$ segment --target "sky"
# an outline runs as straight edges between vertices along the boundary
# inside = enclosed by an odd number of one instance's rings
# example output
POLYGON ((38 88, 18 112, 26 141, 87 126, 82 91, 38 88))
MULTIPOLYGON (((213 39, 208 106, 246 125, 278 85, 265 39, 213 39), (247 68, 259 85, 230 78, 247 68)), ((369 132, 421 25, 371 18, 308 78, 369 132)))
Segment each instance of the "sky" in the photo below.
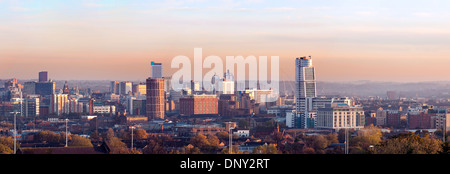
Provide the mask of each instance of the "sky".
POLYGON ((163 62, 164 76, 169 76, 178 70, 169 67, 174 56, 182 55, 193 58, 194 48, 202 48, 203 57, 214 55, 223 58, 227 56, 280 56, 280 80, 294 80, 295 58, 302 56, 312 56, 318 81, 355 81, 359 80, 408 82, 425 81, 450 81, 450 67, 450 0, 366 0, 298 0, 294 1, 244 0, 170 0, 166 1, 72 0, 65 1, 47 0, 0 0, 0 79, 16 78, 23 79, 38 79, 38 71, 48 71, 50 79, 61 80, 138 80, 143 81, 150 76, 150 61, 163 62))

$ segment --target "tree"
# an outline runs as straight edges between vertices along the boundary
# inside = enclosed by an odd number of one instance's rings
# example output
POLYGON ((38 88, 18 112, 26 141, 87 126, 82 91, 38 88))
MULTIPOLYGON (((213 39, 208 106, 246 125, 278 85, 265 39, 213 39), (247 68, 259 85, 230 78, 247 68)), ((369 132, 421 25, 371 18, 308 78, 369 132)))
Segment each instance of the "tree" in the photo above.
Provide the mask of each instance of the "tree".
POLYGON ((3 144, 0 144, 0 154, 12 154, 13 152, 13 150, 7 146, 3 144))
POLYGON ((198 147, 194 147, 192 144, 188 144, 190 145, 185 146, 183 150, 184 152, 184 154, 201 154, 201 152, 199 148, 198 147))
POLYGON ((383 154, 436 154, 442 151, 441 147, 441 143, 438 139, 431 137, 426 134, 422 137, 413 133, 403 134, 386 140, 379 145, 375 146, 374 153, 383 154))
POLYGON ((58 134, 50 131, 41 131, 37 133, 33 137, 35 141, 45 142, 50 143, 63 143, 65 140, 65 135, 58 134))
POLYGON ((450 147, 448 142, 445 142, 441 145, 442 149, 439 153, 442 154, 450 154, 450 147))
POLYGON ((224 141, 222 140, 228 140, 229 136, 229 133, 226 131, 221 131, 217 133, 217 136, 220 140, 224 141))
POLYGON ((303 154, 315 154, 315 150, 313 148, 309 147, 307 147, 305 146, 302 151, 303 151, 303 154))
POLYGON ((115 137, 115 133, 113 129, 111 128, 109 128, 104 136, 104 138, 109 139, 113 139, 111 138, 115 137))
POLYGON ((192 137, 190 142, 194 147, 198 147, 202 152, 211 153, 213 153, 218 150, 220 141, 219 140, 217 137, 218 136, 211 135, 208 137, 202 134, 195 135, 197 136, 192 137))
POLYGON ((339 143, 337 135, 337 133, 332 133, 328 134, 325 138, 327 139, 329 145, 332 144, 339 143))
POLYGON ((154 139, 150 140, 147 146, 143 149, 143 153, 146 154, 165 154, 167 153, 165 147, 164 149, 164 145, 163 147, 158 140, 152 140, 154 139))
POLYGON ((110 153, 115 154, 128 154, 130 153, 128 148, 127 148, 126 144, 122 142, 119 138, 115 137, 114 137, 107 139, 108 143, 109 147, 110 147, 111 151, 110 153))
POLYGON ((303 143, 295 142, 293 143, 289 143, 284 146, 283 150, 283 154, 300 154, 304 153, 302 151, 304 145, 303 143))
POLYGON ((0 137, 0 154, 12 154, 13 152, 14 146, 14 142, 12 138, 10 137, 0 137))
POLYGON ((241 128, 245 129, 249 127, 249 123, 248 122, 246 119, 240 119, 238 122, 238 127, 241 128))
POLYGON ((70 146, 78 146, 89 147, 93 147, 93 146, 89 139, 87 138, 85 138, 75 134, 75 135, 70 136, 72 137, 72 140, 67 144, 70 146))
POLYGON ((323 151, 329 144, 327 140, 324 136, 318 135, 313 135, 311 136, 307 136, 303 139, 306 146, 313 148, 316 152, 323 151))
POLYGON ((191 138, 190 143, 195 147, 199 147, 197 148, 203 149, 207 147, 208 145, 209 147, 209 143, 206 136, 202 134, 197 134, 197 135, 191 138))
POLYGON ((278 151, 276 147, 274 147, 276 146, 272 144, 268 145, 267 144, 259 146, 254 149, 253 150, 253 154, 278 154, 278 151))
POLYGON ((217 136, 211 135, 208 137, 208 142, 211 149, 212 150, 217 150, 219 147, 220 141, 217 136))
POLYGON ((115 148, 125 148, 127 147, 125 143, 123 143, 120 139, 116 137, 111 137, 113 138, 110 138, 108 142, 109 142, 110 147, 115 148))
POLYGON ((355 150, 359 151, 354 153, 366 153, 370 151, 370 149, 369 148, 374 146, 380 144, 382 136, 381 130, 378 128, 372 125, 360 130, 357 132, 357 136, 353 137, 350 141, 350 145, 354 147, 355 150))
POLYGON ((146 139, 148 138, 147 133, 144 129, 139 128, 139 129, 134 130, 133 135, 135 139, 146 139))

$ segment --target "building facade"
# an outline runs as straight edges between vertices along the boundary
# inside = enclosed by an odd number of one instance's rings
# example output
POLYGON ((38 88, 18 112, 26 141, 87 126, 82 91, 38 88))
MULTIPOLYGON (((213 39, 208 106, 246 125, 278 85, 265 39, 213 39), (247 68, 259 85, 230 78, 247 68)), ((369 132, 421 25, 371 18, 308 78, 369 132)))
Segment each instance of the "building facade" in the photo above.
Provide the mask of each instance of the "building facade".
POLYGON ((218 99, 216 95, 192 95, 186 98, 180 98, 180 114, 185 115, 206 114, 218 114, 218 99))
POLYGON ((364 127, 364 121, 365 115, 362 107, 352 107, 347 105, 341 104, 331 104, 333 105, 328 105, 324 108, 319 108, 317 112, 317 124, 315 128, 320 129, 324 129, 338 131, 341 129, 348 129, 346 128, 355 129, 360 129, 364 127))
POLYGON ((68 94, 52 94, 50 100, 50 113, 53 113, 59 116, 60 115, 64 113, 68 114, 69 112, 69 105, 68 94))
POLYGON ((156 63, 152 61, 151 64, 151 78, 154 79, 163 78, 163 68, 161 63, 156 63))
POLYGON ((164 83, 164 79, 162 78, 148 78, 146 81, 146 85, 147 89, 146 94, 146 113, 150 120, 151 119, 164 119, 165 113, 165 100, 164 83))
POLYGON ((47 82, 48 80, 48 72, 46 71, 42 71, 40 72, 39 73, 39 82, 47 82))
POLYGON ((295 65, 295 79, 296 89, 295 93, 296 97, 296 107, 297 117, 301 121, 298 121, 302 124, 297 127, 301 128, 308 128, 307 124, 309 115, 306 104, 308 99, 310 100, 313 98, 317 97, 316 82, 315 69, 313 66, 311 56, 308 57, 300 57, 296 58, 295 65))

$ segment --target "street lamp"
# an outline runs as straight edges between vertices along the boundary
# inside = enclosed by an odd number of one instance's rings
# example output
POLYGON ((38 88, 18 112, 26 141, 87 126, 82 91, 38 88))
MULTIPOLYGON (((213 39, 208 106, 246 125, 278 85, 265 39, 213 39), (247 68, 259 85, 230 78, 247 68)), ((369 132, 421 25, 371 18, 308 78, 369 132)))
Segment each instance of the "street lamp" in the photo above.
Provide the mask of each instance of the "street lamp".
POLYGON ((232 154, 232 134, 231 130, 235 128, 232 128, 231 123, 233 122, 228 122, 229 124, 229 154, 232 154))
POLYGON ((17 113, 21 113, 16 111, 14 112, 9 112, 13 114, 14 114, 14 130, 13 134, 14 142, 14 147, 13 151, 15 155, 16 153, 16 142, 17 142, 16 138, 17 134, 16 136, 17 132, 16 125, 16 117, 17 113))
POLYGON ((65 142, 65 147, 68 147, 68 120, 66 117, 65 122, 66 126, 65 124, 66 127, 65 138, 66 141, 65 142))
POLYGON ((374 152, 374 145, 369 145, 369 149, 371 154, 375 153, 374 152))
POLYGON ((134 145, 133 140, 134 136, 133 133, 133 129, 135 129, 135 127, 133 126, 131 126, 131 137, 132 135, 131 140, 131 150, 133 150, 133 143, 134 145))

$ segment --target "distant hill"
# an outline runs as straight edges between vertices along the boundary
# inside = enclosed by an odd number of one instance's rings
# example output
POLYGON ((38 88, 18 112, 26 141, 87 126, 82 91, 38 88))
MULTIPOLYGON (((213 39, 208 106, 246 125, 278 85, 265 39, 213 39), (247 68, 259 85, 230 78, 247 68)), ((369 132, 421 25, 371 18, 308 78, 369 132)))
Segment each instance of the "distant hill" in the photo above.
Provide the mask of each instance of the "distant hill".
MULTIPOLYGON (((366 81, 335 82, 334 82, 318 81, 317 84, 317 89, 318 95, 337 96, 346 96, 351 97, 355 96, 360 97, 368 97, 368 96, 385 98, 387 91, 395 91, 399 97, 424 97, 428 98, 432 97, 443 98, 450 98, 450 81, 430 82, 388 82, 366 81)), ((73 88, 78 84, 80 90, 89 88, 92 90, 99 90, 102 92, 108 92, 111 80, 68 80, 69 88, 73 88)), ((286 93, 290 95, 294 95, 295 87, 295 81, 280 81, 279 85, 280 89, 279 89, 282 94, 286 93)), ((55 80, 57 89, 62 89, 65 81, 63 80, 55 80)), ((2 88, 4 83, 9 79, 0 79, 0 88, 2 88)), ((27 81, 36 81, 36 79, 28 80, 21 80, 17 80, 22 84, 27 81)), ((133 81, 133 83, 141 83, 137 81, 133 81)))

